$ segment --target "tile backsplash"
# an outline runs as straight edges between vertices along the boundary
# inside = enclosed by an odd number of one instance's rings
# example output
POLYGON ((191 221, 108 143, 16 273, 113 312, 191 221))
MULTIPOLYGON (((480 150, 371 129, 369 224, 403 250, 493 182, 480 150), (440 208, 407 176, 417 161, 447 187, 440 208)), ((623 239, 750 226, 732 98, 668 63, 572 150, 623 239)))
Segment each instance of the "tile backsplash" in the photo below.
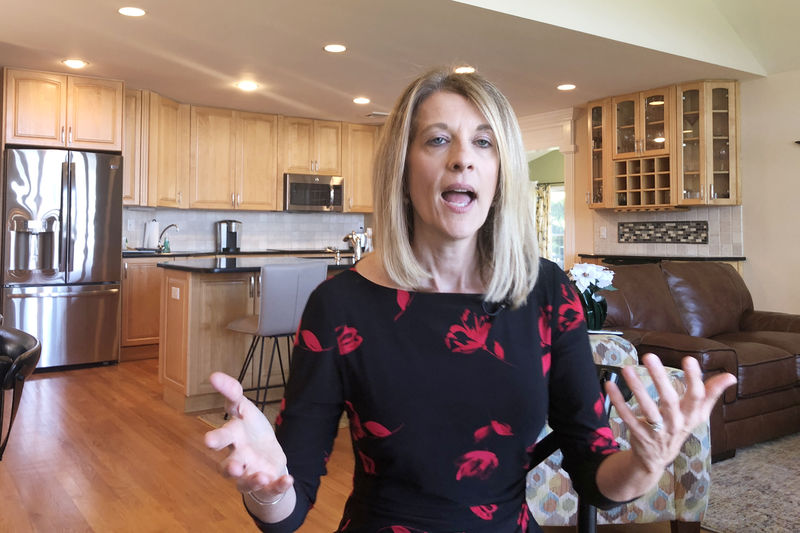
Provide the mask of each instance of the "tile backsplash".
POLYGON ((302 213, 235 211, 191 210, 164 208, 123 207, 123 239, 127 238, 129 247, 142 247, 145 223, 153 219, 158 220, 161 231, 171 223, 178 224, 179 232, 172 228, 167 233, 172 251, 213 251, 216 245, 214 223, 218 220, 232 219, 243 222, 240 246, 243 251, 274 249, 323 249, 328 246, 346 248, 343 238, 347 233, 364 226, 364 215, 356 213, 302 213))
POLYGON ((594 254, 619 255, 725 257, 739 257, 744 255, 743 247, 742 212, 741 206, 703 206, 691 208, 687 211, 657 212, 616 212, 608 210, 597 210, 593 212, 594 235, 594 254), (667 233, 661 233, 659 237, 653 238, 656 232, 667 229, 667 233), (641 238, 629 238, 637 230, 641 238))

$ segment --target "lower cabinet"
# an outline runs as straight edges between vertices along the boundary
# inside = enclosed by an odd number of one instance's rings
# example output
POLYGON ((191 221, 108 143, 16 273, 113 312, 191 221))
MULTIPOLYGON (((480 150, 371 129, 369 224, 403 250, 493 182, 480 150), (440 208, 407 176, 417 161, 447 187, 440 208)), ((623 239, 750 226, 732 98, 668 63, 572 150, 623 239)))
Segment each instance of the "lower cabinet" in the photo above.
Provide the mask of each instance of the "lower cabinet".
POLYGON ((162 341, 159 347, 159 363, 164 399, 171 406, 186 412, 203 410, 223 406, 223 399, 212 387, 208 378, 212 372, 221 371, 237 377, 252 337, 228 330, 225 326, 235 319, 255 313, 256 293, 255 273, 223 273, 207 274, 168 269, 162 269, 161 329, 162 341))
POLYGON ((156 265, 160 262, 170 261, 170 258, 123 258, 122 289, 121 361, 151 358, 158 357, 160 303, 161 297, 161 274, 163 270, 156 265))

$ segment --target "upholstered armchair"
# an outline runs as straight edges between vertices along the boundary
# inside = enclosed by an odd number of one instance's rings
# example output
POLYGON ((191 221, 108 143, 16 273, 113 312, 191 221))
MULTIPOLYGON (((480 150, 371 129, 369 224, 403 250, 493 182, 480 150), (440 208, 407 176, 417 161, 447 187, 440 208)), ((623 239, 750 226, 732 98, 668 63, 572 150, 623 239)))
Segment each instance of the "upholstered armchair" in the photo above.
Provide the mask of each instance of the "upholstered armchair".
MULTIPOLYGON (((678 457, 665 471, 656 487, 638 499, 607 511, 597 510, 597 524, 644 523, 670 521, 673 532, 700 532, 700 524, 707 506, 710 481, 711 450, 709 424, 705 423, 696 428, 684 444, 678 457)), ((572 488, 568 475, 561 467, 562 456, 559 450, 528 472, 526 495, 528 505, 538 524, 546 526, 567 526, 576 524, 578 508, 577 495, 572 488)), ((613 366, 635 365, 637 373, 653 398, 657 398, 656 389, 645 368, 639 365, 636 351, 632 344, 620 336, 606 335, 590 335, 595 363, 613 366)), ((613 407, 610 414, 610 426, 615 437, 623 449, 629 446, 629 430, 613 407)), ((673 386, 680 395, 686 391, 683 370, 667 368, 673 386)), ((641 414, 635 397, 627 401, 634 413, 641 414)), ((551 431, 547 426, 540 438, 551 431)))

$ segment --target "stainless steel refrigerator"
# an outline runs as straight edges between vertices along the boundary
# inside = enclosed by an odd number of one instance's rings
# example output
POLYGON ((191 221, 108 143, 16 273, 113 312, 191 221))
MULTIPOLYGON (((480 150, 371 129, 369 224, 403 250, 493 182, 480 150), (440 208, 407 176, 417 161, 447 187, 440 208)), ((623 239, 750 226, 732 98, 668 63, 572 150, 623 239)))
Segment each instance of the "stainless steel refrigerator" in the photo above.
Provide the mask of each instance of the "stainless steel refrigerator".
POLYGON ((119 357, 120 331, 121 219, 122 157, 112 154, 59 150, 7 149, 5 153, 4 192, 3 277, 2 301, 5 324, 25 331, 38 338, 42 346, 39 368, 117 361, 119 357))

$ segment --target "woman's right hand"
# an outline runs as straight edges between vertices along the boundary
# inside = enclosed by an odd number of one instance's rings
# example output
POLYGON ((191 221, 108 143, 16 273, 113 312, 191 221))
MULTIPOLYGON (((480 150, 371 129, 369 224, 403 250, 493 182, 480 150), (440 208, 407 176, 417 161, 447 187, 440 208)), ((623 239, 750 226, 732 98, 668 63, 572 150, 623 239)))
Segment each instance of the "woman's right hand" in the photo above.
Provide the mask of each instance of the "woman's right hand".
POLYGON ((293 479, 286 470, 286 457, 269 422, 260 409, 244 396, 241 384, 229 375, 217 371, 210 376, 211 385, 226 398, 225 409, 231 419, 220 428, 205 433, 205 445, 212 449, 219 450, 228 447, 231 451, 220 464, 223 475, 234 479, 239 491, 245 494, 252 493, 259 500, 268 502, 278 498, 292 487, 293 479))

